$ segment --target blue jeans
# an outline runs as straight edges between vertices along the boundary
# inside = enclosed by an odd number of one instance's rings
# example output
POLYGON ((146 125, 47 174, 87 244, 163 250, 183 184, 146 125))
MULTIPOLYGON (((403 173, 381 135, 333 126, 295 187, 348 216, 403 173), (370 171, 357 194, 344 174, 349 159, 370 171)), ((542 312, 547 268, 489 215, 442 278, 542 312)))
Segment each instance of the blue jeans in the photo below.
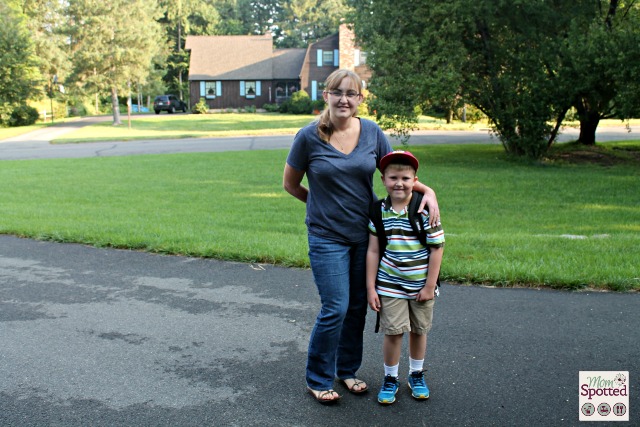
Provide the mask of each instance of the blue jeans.
POLYGON ((321 301, 321 308, 312 331, 309 344, 306 377, 307 385, 314 390, 332 390, 335 377, 345 379, 354 377, 362 362, 363 342, 363 334, 367 309, 366 276, 366 255, 368 242, 356 244, 342 244, 316 236, 309 235, 309 257, 314 278, 321 301))

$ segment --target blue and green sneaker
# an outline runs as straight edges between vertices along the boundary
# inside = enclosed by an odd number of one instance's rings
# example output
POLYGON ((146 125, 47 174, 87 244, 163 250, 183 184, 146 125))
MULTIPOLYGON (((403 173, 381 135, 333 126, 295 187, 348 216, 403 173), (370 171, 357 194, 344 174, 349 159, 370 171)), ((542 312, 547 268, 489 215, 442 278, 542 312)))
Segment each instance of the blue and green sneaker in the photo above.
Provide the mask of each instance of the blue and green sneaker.
POLYGON ((424 378, 424 371, 416 371, 411 373, 408 378, 408 385, 412 392, 412 396, 416 399, 428 399, 430 394, 429 389, 424 378))
POLYGON ((399 386, 397 378, 390 375, 384 376, 383 384, 379 393, 378 394, 378 402, 382 404, 393 404, 396 400, 396 395, 399 386))

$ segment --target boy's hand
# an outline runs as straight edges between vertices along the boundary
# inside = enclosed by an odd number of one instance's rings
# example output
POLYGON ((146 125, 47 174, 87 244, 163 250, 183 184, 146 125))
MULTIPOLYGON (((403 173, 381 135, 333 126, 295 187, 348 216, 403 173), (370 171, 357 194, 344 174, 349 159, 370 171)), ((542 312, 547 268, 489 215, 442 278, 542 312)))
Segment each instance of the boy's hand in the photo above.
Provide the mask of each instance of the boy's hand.
POLYGON ((380 311, 381 304, 377 293, 375 292, 368 292, 368 300, 369 306, 373 311, 378 312, 380 311))
POLYGON ((415 300, 419 302, 431 300, 435 298, 435 288, 431 288, 427 286, 424 286, 418 294, 415 300))

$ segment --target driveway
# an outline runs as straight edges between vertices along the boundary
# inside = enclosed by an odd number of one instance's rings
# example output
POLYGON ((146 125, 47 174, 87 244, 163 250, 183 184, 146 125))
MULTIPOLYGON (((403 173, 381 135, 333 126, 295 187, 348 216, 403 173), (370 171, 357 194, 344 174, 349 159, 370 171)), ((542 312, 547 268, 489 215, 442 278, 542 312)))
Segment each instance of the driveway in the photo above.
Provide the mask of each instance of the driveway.
POLYGON ((402 385, 396 404, 384 408, 374 400, 382 379, 381 335, 373 333, 374 317, 370 312, 365 333, 365 355, 360 374, 374 390, 362 396, 349 395, 340 385, 335 386, 345 397, 334 407, 321 406, 305 392, 304 372, 307 341, 320 302, 309 270, 247 264, 63 244, 0 235, 0 426, 287 426, 578 426, 579 371, 630 371, 630 425, 640 425, 638 377, 640 370, 640 293, 564 292, 528 289, 502 289, 444 284, 438 301, 427 355, 428 381, 433 396, 427 401, 413 401, 406 387, 407 356, 401 362, 402 385))

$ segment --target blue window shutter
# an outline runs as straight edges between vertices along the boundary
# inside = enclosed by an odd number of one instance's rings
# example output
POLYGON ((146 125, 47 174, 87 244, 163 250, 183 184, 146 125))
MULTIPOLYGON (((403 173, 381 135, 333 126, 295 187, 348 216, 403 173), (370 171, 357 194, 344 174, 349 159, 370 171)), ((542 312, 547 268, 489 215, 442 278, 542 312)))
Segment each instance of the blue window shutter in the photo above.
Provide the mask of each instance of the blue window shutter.
POLYGON ((312 81, 311 98, 313 101, 317 100, 317 81, 312 81))
POLYGON ((322 67, 323 61, 323 51, 320 49, 318 49, 317 52, 317 65, 318 67, 322 67))
POLYGON ((240 96, 245 96, 245 81, 240 81, 240 96))
POLYGON ((222 82, 218 81, 216 83, 216 96, 221 96, 222 94, 221 83, 222 82))
POLYGON ((334 52, 334 66, 339 66, 339 50, 335 49, 334 52))
POLYGON ((200 96, 202 97, 206 96, 205 82, 203 81, 201 81, 200 84, 200 96))
POLYGON ((261 96, 261 81, 257 81, 256 84, 256 96, 261 96))

